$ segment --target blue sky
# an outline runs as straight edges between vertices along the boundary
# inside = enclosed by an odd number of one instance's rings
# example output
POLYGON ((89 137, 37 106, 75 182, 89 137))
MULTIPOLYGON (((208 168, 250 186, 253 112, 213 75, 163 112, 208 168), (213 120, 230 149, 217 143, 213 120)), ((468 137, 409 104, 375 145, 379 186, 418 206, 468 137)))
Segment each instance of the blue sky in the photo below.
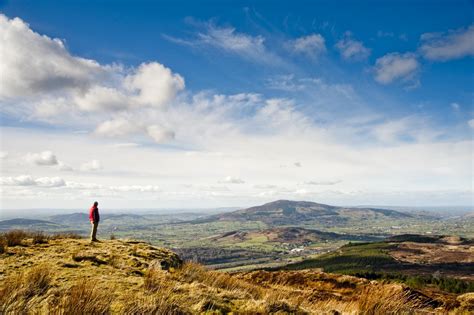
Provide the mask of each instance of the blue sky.
POLYGON ((182 206, 197 197, 200 206, 253 204, 278 198, 305 199, 340 204, 472 204, 472 167, 474 26, 472 1, 294 1, 283 3, 271 1, 15 1, 1 2, 3 42, 3 88, 0 92, 2 123, 2 187, 4 207, 28 207, 33 203, 49 206, 52 201, 68 208, 71 201, 100 196, 113 207, 129 202, 152 208, 158 199, 164 206, 182 206), (166 171, 155 165, 154 160, 167 166, 166 171), (143 159, 143 165, 134 165, 133 159, 143 159), (75 143, 75 149, 68 149, 68 143, 75 143))

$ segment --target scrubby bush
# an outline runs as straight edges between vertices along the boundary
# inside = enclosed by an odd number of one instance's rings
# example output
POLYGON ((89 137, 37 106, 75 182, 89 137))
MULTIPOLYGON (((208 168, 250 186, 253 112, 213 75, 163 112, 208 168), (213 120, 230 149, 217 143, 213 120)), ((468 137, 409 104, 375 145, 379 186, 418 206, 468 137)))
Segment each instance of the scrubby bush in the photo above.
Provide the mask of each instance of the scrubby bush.
POLYGON ((12 247, 14 246, 23 245, 23 240, 27 238, 28 237, 28 233, 22 230, 12 230, 7 232, 6 231, 3 235, 3 236, 6 240, 8 246, 12 247))
POLYGON ((7 243, 4 237, 2 236, 4 235, 0 235, 0 254, 6 253, 7 251, 7 243))
POLYGON ((32 243, 35 244, 43 244, 48 243, 49 236, 45 234, 41 231, 37 231, 39 232, 35 232, 31 233, 32 239, 32 243))

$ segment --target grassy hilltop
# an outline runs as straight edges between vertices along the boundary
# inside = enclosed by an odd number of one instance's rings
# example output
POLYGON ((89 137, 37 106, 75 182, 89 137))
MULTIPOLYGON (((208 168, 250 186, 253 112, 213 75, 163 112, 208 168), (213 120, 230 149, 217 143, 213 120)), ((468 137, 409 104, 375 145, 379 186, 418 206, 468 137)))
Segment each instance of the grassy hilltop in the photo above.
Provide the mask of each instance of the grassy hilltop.
POLYGON ((283 271, 256 271, 231 274, 209 270, 195 263, 185 263, 174 253, 166 249, 154 247, 144 242, 125 240, 110 240, 94 243, 68 235, 47 236, 40 233, 11 232, 2 235, 0 251, 0 313, 108 314, 221 314, 236 313, 259 314, 309 314, 366 313, 371 314, 391 312, 407 313, 411 312, 467 314, 474 310, 472 293, 462 295, 448 294, 432 297, 401 284, 377 282, 345 275, 329 274, 313 270, 283 271))

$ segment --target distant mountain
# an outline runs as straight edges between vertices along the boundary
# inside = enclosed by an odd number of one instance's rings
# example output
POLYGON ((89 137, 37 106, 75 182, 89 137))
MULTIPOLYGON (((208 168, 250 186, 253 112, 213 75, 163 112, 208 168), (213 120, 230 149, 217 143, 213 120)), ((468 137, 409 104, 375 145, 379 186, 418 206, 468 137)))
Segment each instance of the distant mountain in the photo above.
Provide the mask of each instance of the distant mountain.
POLYGON ((83 223, 84 222, 88 223, 89 221, 89 215, 86 213, 72 213, 70 214, 64 214, 56 215, 49 217, 50 220, 54 222, 69 225, 76 225, 82 222, 83 223))
POLYGON ((201 221, 207 222, 212 221, 260 221, 270 225, 288 225, 305 223, 305 222, 317 220, 322 223, 341 223, 353 219, 395 218, 408 218, 412 215, 393 210, 370 208, 353 208, 332 206, 313 202, 302 201, 279 200, 262 205, 236 211, 209 216, 201 221))
POLYGON ((218 243, 223 243, 227 244, 232 243, 242 243, 257 239, 262 239, 262 242, 279 243, 286 243, 290 244, 301 245, 330 240, 337 240, 360 239, 361 237, 321 231, 317 230, 298 227, 276 227, 262 230, 242 231, 233 231, 212 237, 212 240, 218 243))
POLYGON ((57 228, 62 226, 53 222, 42 220, 32 219, 16 218, 12 219, 0 221, 0 230, 21 229, 33 229, 40 230, 38 229, 57 228))

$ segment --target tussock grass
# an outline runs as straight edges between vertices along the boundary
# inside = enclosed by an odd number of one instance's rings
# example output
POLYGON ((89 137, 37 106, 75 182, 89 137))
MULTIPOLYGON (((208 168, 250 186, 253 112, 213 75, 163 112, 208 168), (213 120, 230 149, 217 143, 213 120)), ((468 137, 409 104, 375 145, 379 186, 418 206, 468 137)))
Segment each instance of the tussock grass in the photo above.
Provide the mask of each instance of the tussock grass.
MULTIPOLYGON (((27 240, 31 240, 31 244, 43 244, 48 243, 49 240, 68 239, 79 239, 83 237, 78 234, 74 233, 66 233, 46 234, 41 231, 10 230, 0 235, 0 248, 5 242, 6 245, 11 247, 18 246, 27 246, 28 244, 27 240)), ((0 249, 0 253, 2 253, 1 248, 0 249)))
POLYGON ((59 303, 56 305, 50 305, 50 312, 57 314, 80 315, 85 314, 110 314, 110 308, 114 299, 113 288, 109 287, 99 287, 95 281, 87 279, 80 279, 68 290, 59 297, 59 303))
POLYGON ((52 276, 49 268, 45 265, 40 265, 30 269, 28 272, 24 272, 10 276, 3 280, 0 289, 0 314, 19 313, 23 313, 30 308, 29 304, 34 297, 44 295, 50 287, 52 276))
POLYGON ((202 283, 210 287, 227 290, 235 293, 239 293, 248 298, 259 298, 263 295, 263 291, 257 286, 251 284, 245 281, 241 280, 226 273, 209 270, 203 266, 192 262, 187 262, 173 274, 175 279, 186 282, 197 282, 202 283))
MULTIPOLYGON (((8 276, 0 275, 0 314, 140 314, 226 314, 231 312, 235 314, 388 314, 434 313, 445 305, 401 284, 389 284, 352 277, 312 271, 256 271, 231 274, 210 270, 196 263, 189 263, 166 270, 159 267, 166 258, 170 265, 177 259, 171 252, 155 248, 143 243, 129 243, 125 241, 105 241, 93 245, 86 241, 64 240, 51 242, 49 246, 32 246, 8 249, 13 252, 0 258, 9 263, 8 276), (34 267, 27 267, 39 263, 37 259, 48 264, 34 267), (23 272, 18 272, 17 266, 23 267, 23 272), (96 263, 99 258, 105 263, 96 263)), ((467 297, 463 304, 466 309, 472 299, 467 297)), ((459 303, 449 309, 456 309, 459 303)))
POLYGON ((406 314, 415 314, 419 310, 440 306, 434 301, 423 295, 418 294, 414 291, 406 289, 400 285, 383 285, 379 284, 370 287, 366 287, 359 296, 359 300, 358 311, 369 315, 393 313, 393 310, 397 310, 397 313, 406 314))
POLYGON ((186 297, 182 295, 176 294, 171 286, 162 286, 159 290, 153 294, 148 294, 141 292, 137 294, 130 294, 125 297, 125 302, 121 311, 124 314, 157 314, 182 315, 193 314, 187 306, 186 297))

